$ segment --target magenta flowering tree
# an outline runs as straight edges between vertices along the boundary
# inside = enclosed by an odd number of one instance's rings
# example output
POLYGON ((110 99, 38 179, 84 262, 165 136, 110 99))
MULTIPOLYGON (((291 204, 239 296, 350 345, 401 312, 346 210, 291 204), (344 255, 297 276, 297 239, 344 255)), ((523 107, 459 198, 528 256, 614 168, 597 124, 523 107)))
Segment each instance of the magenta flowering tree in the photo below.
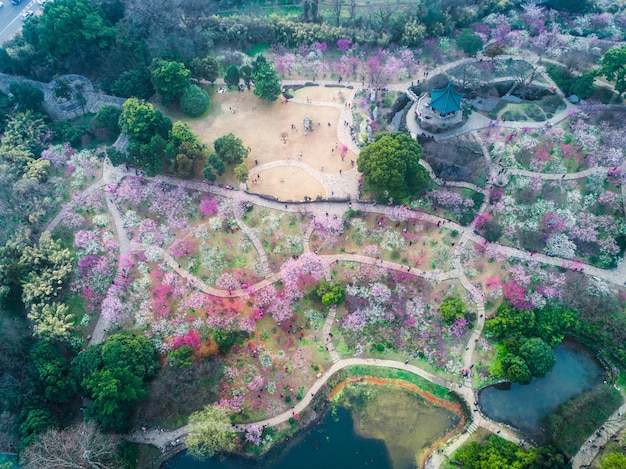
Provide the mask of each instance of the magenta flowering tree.
POLYGON ((217 214, 219 207, 217 201, 214 199, 205 199, 200 203, 199 210, 200 214, 205 217, 211 217, 217 214))
POLYGON ((518 285, 514 281, 510 281, 502 285, 502 288, 504 296, 516 309, 523 310, 527 310, 532 309, 532 305, 526 300, 526 290, 518 285))
POLYGON ((192 253, 193 249, 193 243, 190 239, 186 238, 184 239, 175 241, 172 245, 170 249, 174 258, 187 257, 192 253))
POLYGON ((503 197, 504 193, 503 189, 501 188, 492 186, 489 190, 489 201, 492 205, 493 204, 497 203, 503 197))
POLYGON ((455 337, 459 337, 463 336, 466 332, 468 328, 468 323, 465 317, 461 317, 456 320, 452 324, 449 329, 449 334, 455 337))
POLYGON ((190 329, 186 334, 182 335, 176 335, 172 337, 172 349, 176 349, 184 346, 188 346, 194 349, 200 348, 202 341, 200 333, 194 329, 190 329))
POLYGON ((109 289, 106 296, 103 301, 101 307, 101 315, 109 324, 118 325, 122 320, 124 316, 124 303, 122 302, 123 290, 116 285, 112 285, 109 289))
POLYGON ((163 241, 162 236, 156 221, 152 218, 148 218, 141 221, 136 231, 137 237, 142 243, 152 245, 161 245, 163 241))
POLYGON ((455 192, 447 190, 434 190, 429 192, 425 195, 430 198, 433 204, 433 208, 437 208, 439 206, 444 207, 456 213, 460 213, 466 209, 474 206, 474 201, 471 199, 465 199, 459 194, 455 192))
POLYGON ((323 264, 320 258, 314 253, 305 253, 296 259, 290 258, 283 266, 281 272, 281 278, 288 297, 295 298, 301 297, 300 284, 311 284, 317 282, 323 277, 324 273, 323 264))
POLYGON ((262 311, 269 307, 277 296, 277 291, 274 285, 269 285, 256 293, 254 298, 257 307, 262 311))
POLYGON ((336 45, 337 43, 337 48, 342 52, 346 52, 349 50, 352 45, 352 40, 348 39, 338 39, 336 45))
POLYGON ((489 222, 493 220, 493 216, 489 213, 487 212, 483 212, 485 213, 481 213, 477 214, 474 220, 474 227, 479 230, 483 228, 485 224, 485 223, 489 222))
POLYGON ((152 307, 155 317, 162 319, 169 317, 171 312, 171 309, 169 304, 172 300, 173 288, 169 285, 163 283, 152 287, 152 307))
POLYGON ((67 163, 70 158, 77 153, 75 149, 67 142, 62 145, 56 145, 42 151, 40 158, 43 160, 48 160, 51 164, 59 166, 67 163))
POLYGON ((326 51, 328 46, 327 42, 315 42, 311 44, 310 48, 315 51, 321 54, 322 54, 326 51))
POLYGON ((345 75, 351 75, 355 77, 357 72, 358 68, 360 62, 358 56, 348 55, 343 55, 339 61, 341 73, 345 75))
POLYGON ((283 322, 290 319, 293 315, 292 301, 298 297, 292 296, 288 296, 286 291, 284 289, 274 300, 268 307, 268 311, 279 326, 283 322))
POLYGON ((365 69, 367 73, 369 82, 373 87, 378 87, 384 85, 385 81, 384 79, 383 66, 380 58, 376 56, 369 56, 365 63, 365 69))

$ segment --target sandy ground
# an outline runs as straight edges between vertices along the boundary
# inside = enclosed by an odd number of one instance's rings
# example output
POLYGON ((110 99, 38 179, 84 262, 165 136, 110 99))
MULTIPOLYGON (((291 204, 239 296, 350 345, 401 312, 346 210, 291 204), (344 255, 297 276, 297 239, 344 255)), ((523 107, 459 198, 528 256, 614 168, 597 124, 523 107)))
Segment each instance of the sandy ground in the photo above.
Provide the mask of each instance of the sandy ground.
POLYGON ((249 91, 241 92, 232 91, 222 94, 214 94, 211 113, 206 118, 199 120, 187 120, 193 129, 210 148, 215 139, 230 132, 243 140, 244 144, 252 149, 247 162, 249 168, 279 161, 300 161, 309 166, 312 171, 308 174, 304 170, 287 166, 280 166, 264 170, 258 184, 248 181, 248 187, 251 191, 273 195, 288 200, 301 200, 306 196, 313 196, 324 192, 321 183, 315 178, 315 172, 322 171, 327 174, 338 174, 340 169, 345 172, 351 169, 351 160, 356 160, 356 155, 349 150, 342 161, 340 156, 342 147, 337 138, 337 131, 343 102, 339 93, 348 94, 352 90, 341 90, 330 88, 307 88, 303 97, 297 96, 305 101, 308 95, 313 104, 291 102, 284 104, 281 99, 269 104, 262 102, 249 91), (305 135, 303 128, 304 117, 308 117, 314 122, 313 131, 305 135), (336 103, 336 106, 317 105, 316 102, 336 103), (285 142, 280 136, 286 134, 285 142), (297 128, 292 130, 292 124, 297 128))
POLYGON ((248 181, 249 191, 261 194, 271 195, 285 201, 293 200, 294 201, 303 200, 305 196, 315 199, 319 194, 326 196, 324 188, 320 181, 300 168, 294 167, 275 167, 260 171, 256 174, 261 177, 252 176, 258 181, 255 183, 248 181))

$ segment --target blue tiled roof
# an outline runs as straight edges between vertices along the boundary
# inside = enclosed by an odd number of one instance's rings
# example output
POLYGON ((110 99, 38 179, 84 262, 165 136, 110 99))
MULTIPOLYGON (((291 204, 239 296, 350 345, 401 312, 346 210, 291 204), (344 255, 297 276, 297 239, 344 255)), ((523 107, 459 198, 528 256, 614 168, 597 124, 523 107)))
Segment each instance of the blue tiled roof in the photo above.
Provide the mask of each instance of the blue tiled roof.
POLYGON ((461 110, 461 100, 463 95, 454 90, 452 86, 452 82, 450 81, 447 87, 441 89, 431 90, 431 97, 430 106, 437 110, 441 114, 446 114, 461 110))

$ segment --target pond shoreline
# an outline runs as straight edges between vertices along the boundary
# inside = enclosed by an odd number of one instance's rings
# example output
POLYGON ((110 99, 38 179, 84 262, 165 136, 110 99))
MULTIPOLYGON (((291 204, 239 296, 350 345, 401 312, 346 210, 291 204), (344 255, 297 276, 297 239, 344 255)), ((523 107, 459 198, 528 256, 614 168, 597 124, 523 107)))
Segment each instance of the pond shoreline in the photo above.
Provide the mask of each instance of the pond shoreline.
POLYGON ((456 427, 447 433, 441 438, 424 450, 420 457, 418 467, 424 469, 426 459, 436 450, 452 438, 461 432, 467 422, 468 418, 467 414, 463 410, 463 406, 459 403, 448 401, 437 397, 414 384, 404 380, 378 377, 364 375, 348 377, 333 388, 328 398, 330 402, 347 386, 353 384, 363 383, 375 385, 391 385, 417 394, 432 403, 454 413, 460 417, 460 420, 456 427))
POLYGON ((547 438, 544 419, 553 414, 557 407, 596 385, 608 378, 611 372, 591 349, 576 341, 568 340, 555 348, 557 355, 557 363, 544 377, 533 378, 530 383, 522 385, 504 380, 486 385, 477 390, 477 396, 480 412, 502 425, 526 435, 527 439, 538 444, 547 444, 547 438), (514 402, 525 402, 525 411, 521 413, 510 409, 520 409, 514 402))
MULTIPOLYGON (((454 402, 440 398, 414 384, 402 379, 383 378, 374 376, 361 375, 357 376, 348 376, 332 388, 329 394, 319 401, 320 407, 315 412, 310 406, 307 411, 311 414, 304 425, 288 436, 266 448, 261 453, 254 455, 238 451, 228 452, 223 455, 249 463, 260 463, 272 451, 278 451, 282 452, 297 444, 312 428, 319 424, 331 407, 332 401, 337 394, 349 384, 364 383, 375 385, 391 385, 417 394, 426 400, 459 416, 460 420, 456 427, 447 433, 441 438, 424 450, 419 461, 419 467, 423 468, 426 460, 433 452, 462 431, 469 419, 469 415, 462 402, 454 402)), ((183 444, 171 450, 161 454, 154 464, 155 467, 163 468, 166 462, 186 450, 185 445, 183 444)))

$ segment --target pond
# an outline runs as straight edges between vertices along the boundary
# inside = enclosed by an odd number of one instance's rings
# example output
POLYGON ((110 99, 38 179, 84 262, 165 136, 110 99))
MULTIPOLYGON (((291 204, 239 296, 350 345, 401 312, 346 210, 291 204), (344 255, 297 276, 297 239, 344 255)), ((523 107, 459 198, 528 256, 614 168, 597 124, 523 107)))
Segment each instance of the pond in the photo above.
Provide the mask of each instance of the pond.
POLYGON ((303 434, 285 448, 277 448, 271 451, 260 461, 229 456, 201 461, 192 458, 185 453, 180 454, 163 464, 162 469, 238 469, 242 468, 267 469, 309 469, 351 467, 368 467, 384 469, 392 469, 389 453, 382 441, 361 437, 355 433, 354 424, 350 411, 343 407, 337 407, 331 412, 326 412, 317 426, 303 434))
POLYGON ((600 383, 603 378, 603 371, 598 361, 581 349, 570 344, 559 346, 555 348, 556 363, 544 378, 534 378, 528 385, 514 384, 506 384, 490 386, 481 391, 479 395, 479 404, 484 414, 493 419, 510 425, 521 430, 538 443, 542 444, 547 441, 547 437, 541 424, 543 419, 549 415, 561 404, 584 391, 600 383))
POLYGON ((342 405, 334 405, 324 415, 316 426, 297 437, 286 446, 273 449, 260 461, 227 456, 220 459, 214 458, 204 461, 195 460, 184 453, 179 454, 163 465, 163 469, 231 469, 244 468, 267 469, 305 469, 363 467, 370 467, 378 469, 413 469, 422 451, 449 431, 457 426, 460 417, 452 412, 432 404, 417 394, 391 386, 358 385, 347 387, 339 401, 342 405))

